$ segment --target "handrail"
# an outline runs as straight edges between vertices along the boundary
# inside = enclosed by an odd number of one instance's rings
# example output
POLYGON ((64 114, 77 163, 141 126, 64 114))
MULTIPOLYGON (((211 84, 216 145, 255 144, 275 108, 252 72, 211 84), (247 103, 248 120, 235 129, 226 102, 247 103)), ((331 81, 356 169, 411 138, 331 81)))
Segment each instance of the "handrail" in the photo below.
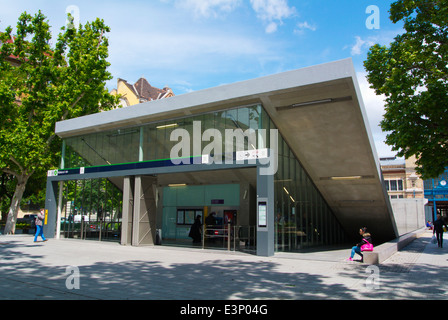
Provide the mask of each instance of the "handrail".
POLYGON ((213 248, 225 248, 229 251, 250 251, 252 246, 255 247, 256 237, 256 226, 250 225, 231 225, 230 223, 225 225, 203 225, 202 240, 202 249, 209 246, 213 248), (219 240, 219 244, 215 242, 219 240), (242 249, 242 242, 244 246, 242 249))

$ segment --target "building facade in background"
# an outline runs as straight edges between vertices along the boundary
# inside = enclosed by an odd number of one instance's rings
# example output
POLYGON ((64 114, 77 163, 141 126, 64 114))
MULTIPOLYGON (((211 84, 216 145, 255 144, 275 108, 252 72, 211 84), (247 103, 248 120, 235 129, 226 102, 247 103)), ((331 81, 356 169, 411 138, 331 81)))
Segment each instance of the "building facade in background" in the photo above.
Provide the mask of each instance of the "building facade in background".
POLYGON ((120 103, 122 107, 126 107, 139 104, 148 102, 150 101, 163 99, 168 98, 174 96, 173 91, 169 87, 165 87, 161 89, 151 86, 147 80, 143 77, 133 84, 128 83, 127 81, 119 78, 117 81, 117 88, 112 90, 111 93, 113 95, 120 95, 120 103))
POLYGON ((404 199, 417 198, 419 199, 424 198, 424 188, 423 181, 416 172, 415 156, 408 159, 404 159, 395 157, 385 157, 380 159, 381 167, 383 175, 385 186, 390 198, 393 199, 404 199))
POLYGON ((435 179, 428 179, 424 181, 425 191, 425 198, 429 200, 427 206, 430 213, 432 213, 432 217, 435 221, 437 214, 441 214, 447 223, 448 221, 448 167, 444 173, 435 179))

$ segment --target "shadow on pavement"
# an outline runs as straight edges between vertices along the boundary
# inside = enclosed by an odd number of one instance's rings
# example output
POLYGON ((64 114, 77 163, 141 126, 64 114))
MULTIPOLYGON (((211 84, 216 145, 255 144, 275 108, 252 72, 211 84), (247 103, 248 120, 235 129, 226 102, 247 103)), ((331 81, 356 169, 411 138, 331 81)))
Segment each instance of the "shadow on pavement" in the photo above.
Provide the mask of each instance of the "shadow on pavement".
MULTIPOLYGON (((116 263, 108 262, 97 262, 90 265, 79 265, 80 290, 68 290, 66 284, 71 274, 66 274, 66 267, 63 262, 56 266, 43 265, 40 255, 22 253, 21 248, 40 244, 6 243, 0 244, 0 268, 3 280, 0 284, 0 292, 10 292, 6 299, 30 299, 30 291, 36 291, 35 299, 76 299, 135 300, 139 299, 156 300, 222 300, 235 299, 244 300, 267 299, 339 299, 343 300, 360 299, 395 299, 424 298, 426 293, 443 297, 446 292, 446 276, 440 279, 440 269, 430 265, 418 265, 402 263, 386 263, 376 268, 357 263, 351 264, 340 263, 334 273, 342 281, 337 281, 324 274, 315 274, 304 272, 280 272, 276 260, 254 262, 236 258, 227 260, 211 258, 201 263, 177 263, 165 264, 161 261, 130 260, 116 263), (367 286, 369 280, 379 280, 377 289, 367 286), (445 281, 444 287, 440 287, 441 280, 445 281), (375 278, 377 271, 380 278, 375 278)), ((405 253, 420 255, 427 244, 426 239, 413 243, 403 250, 405 253)))

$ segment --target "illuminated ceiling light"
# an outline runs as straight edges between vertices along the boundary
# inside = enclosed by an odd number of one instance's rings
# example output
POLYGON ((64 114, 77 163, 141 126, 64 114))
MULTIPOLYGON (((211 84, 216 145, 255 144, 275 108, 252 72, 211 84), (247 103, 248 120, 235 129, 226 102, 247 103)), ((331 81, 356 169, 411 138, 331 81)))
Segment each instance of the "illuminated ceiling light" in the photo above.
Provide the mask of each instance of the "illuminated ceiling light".
POLYGON ((340 181, 351 181, 371 179, 375 179, 375 176, 371 175, 354 175, 352 176, 334 176, 324 177, 320 177, 319 180, 323 181, 327 180, 340 181))
POLYGON ((170 128, 178 126, 178 124, 177 123, 172 123, 174 124, 163 125, 155 127, 158 129, 163 129, 170 128))
POLYGON ((283 187, 284 191, 289 195, 289 191, 285 188, 287 187, 283 187))
POLYGON ((170 184, 167 186, 172 187, 183 187, 188 185, 186 184, 170 184))
POLYGON ((330 177, 330 180, 357 180, 362 179, 362 176, 343 176, 339 177, 330 177))

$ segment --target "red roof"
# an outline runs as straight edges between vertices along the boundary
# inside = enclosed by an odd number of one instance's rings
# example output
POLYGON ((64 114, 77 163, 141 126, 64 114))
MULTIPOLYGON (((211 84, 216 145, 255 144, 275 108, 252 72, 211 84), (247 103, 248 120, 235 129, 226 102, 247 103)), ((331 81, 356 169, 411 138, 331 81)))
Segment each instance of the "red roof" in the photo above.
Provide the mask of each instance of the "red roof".
POLYGON ((146 79, 142 77, 133 85, 129 84, 126 80, 120 79, 119 80, 123 81, 130 90, 134 92, 139 99, 147 101, 156 100, 163 98, 166 94, 172 92, 171 88, 165 87, 162 89, 157 88, 150 85, 146 79))

